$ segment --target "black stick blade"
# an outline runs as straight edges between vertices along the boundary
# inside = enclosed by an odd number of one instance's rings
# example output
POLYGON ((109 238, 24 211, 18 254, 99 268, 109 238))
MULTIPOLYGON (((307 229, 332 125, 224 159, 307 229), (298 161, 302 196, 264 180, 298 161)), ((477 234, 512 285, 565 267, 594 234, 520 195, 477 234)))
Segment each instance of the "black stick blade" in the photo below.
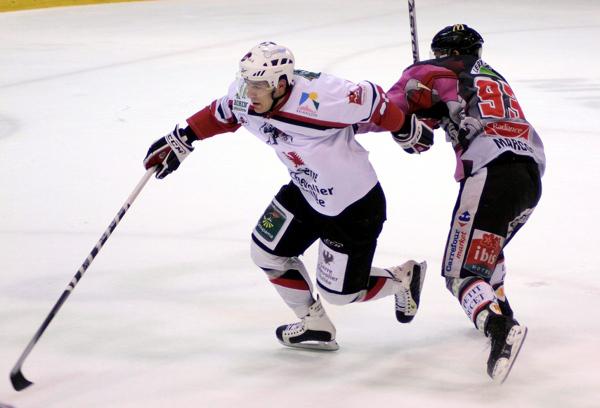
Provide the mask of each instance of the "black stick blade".
POLYGON ((28 387, 33 384, 33 383, 25 378, 20 369, 16 371, 11 371, 10 378, 11 382, 13 386, 16 391, 20 391, 28 387))

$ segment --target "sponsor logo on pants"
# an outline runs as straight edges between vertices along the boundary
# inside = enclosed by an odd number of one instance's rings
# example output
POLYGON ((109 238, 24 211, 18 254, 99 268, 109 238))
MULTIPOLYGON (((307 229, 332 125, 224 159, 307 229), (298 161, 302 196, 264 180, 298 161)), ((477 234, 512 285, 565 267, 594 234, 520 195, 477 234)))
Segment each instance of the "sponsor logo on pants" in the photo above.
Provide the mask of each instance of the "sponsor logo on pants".
POLYGON ((504 238, 498 235, 484 231, 475 229, 473 235, 465 263, 464 268, 477 275, 487 278, 491 277, 496 265, 499 255, 501 251, 504 238))

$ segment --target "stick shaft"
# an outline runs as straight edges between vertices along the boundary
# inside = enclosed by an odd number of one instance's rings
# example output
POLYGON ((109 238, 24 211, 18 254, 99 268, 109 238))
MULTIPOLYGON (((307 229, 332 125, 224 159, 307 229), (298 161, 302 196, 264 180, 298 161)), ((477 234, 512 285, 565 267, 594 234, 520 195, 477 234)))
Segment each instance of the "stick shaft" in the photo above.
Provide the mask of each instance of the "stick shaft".
POLYGON ((22 365, 29 354, 69 296, 77 284, 81 279, 94 259, 124 216, 151 176, 155 172, 156 168, 150 168, 146 172, 135 188, 132 192, 102 235, 64 291, 31 340, 17 361, 10 374, 11 380, 16 390, 20 390, 32 384, 23 375, 21 372, 22 365))
POLYGON ((416 17, 416 9, 415 0, 408 0, 409 16, 411 35, 412 52, 413 56, 413 62, 417 62, 420 60, 418 42, 417 26, 416 17))

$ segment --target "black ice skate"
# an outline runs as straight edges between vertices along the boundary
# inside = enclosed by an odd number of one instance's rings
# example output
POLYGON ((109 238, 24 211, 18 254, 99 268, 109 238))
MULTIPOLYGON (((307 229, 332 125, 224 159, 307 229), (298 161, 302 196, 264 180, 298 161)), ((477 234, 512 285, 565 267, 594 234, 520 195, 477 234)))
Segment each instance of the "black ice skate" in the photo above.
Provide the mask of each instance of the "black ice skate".
POLYGON ((502 315, 512 318, 514 317, 514 313, 510 305, 508 300, 505 296, 505 299, 503 300, 498 299, 498 304, 502 313, 502 315))
POLYGON ((335 340, 336 330, 332 323, 326 314, 319 298, 309 307, 308 314, 299 322, 287 325, 281 326, 276 329, 276 335, 280 343, 286 346, 292 347, 331 351, 339 350, 339 345, 335 340))
POLYGON ((496 382, 502 384, 506 379, 509 374, 523 344, 527 334, 527 327, 519 324, 514 319, 502 315, 490 314, 485 329, 485 334, 491 339, 491 349, 487 364, 487 371, 489 376, 496 382))
POLYGON ((402 283, 402 287, 399 292, 395 294, 395 299, 396 317, 399 322, 404 323, 408 323, 413 320, 418 310, 420 300, 420 296, 424 281, 427 267, 427 262, 418 263, 412 260, 404 263, 404 264, 386 269, 398 282, 402 283))

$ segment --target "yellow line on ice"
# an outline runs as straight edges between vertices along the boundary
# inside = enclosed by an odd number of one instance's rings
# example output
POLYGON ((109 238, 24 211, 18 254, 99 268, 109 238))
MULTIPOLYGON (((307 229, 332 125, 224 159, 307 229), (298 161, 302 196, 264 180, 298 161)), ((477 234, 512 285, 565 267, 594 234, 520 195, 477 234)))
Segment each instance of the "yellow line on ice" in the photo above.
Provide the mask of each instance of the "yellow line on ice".
POLYGON ((66 6, 95 4, 125 2, 140 1, 142 0, 0 0, 0 12, 7 11, 15 11, 20 10, 42 8, 66 6))

